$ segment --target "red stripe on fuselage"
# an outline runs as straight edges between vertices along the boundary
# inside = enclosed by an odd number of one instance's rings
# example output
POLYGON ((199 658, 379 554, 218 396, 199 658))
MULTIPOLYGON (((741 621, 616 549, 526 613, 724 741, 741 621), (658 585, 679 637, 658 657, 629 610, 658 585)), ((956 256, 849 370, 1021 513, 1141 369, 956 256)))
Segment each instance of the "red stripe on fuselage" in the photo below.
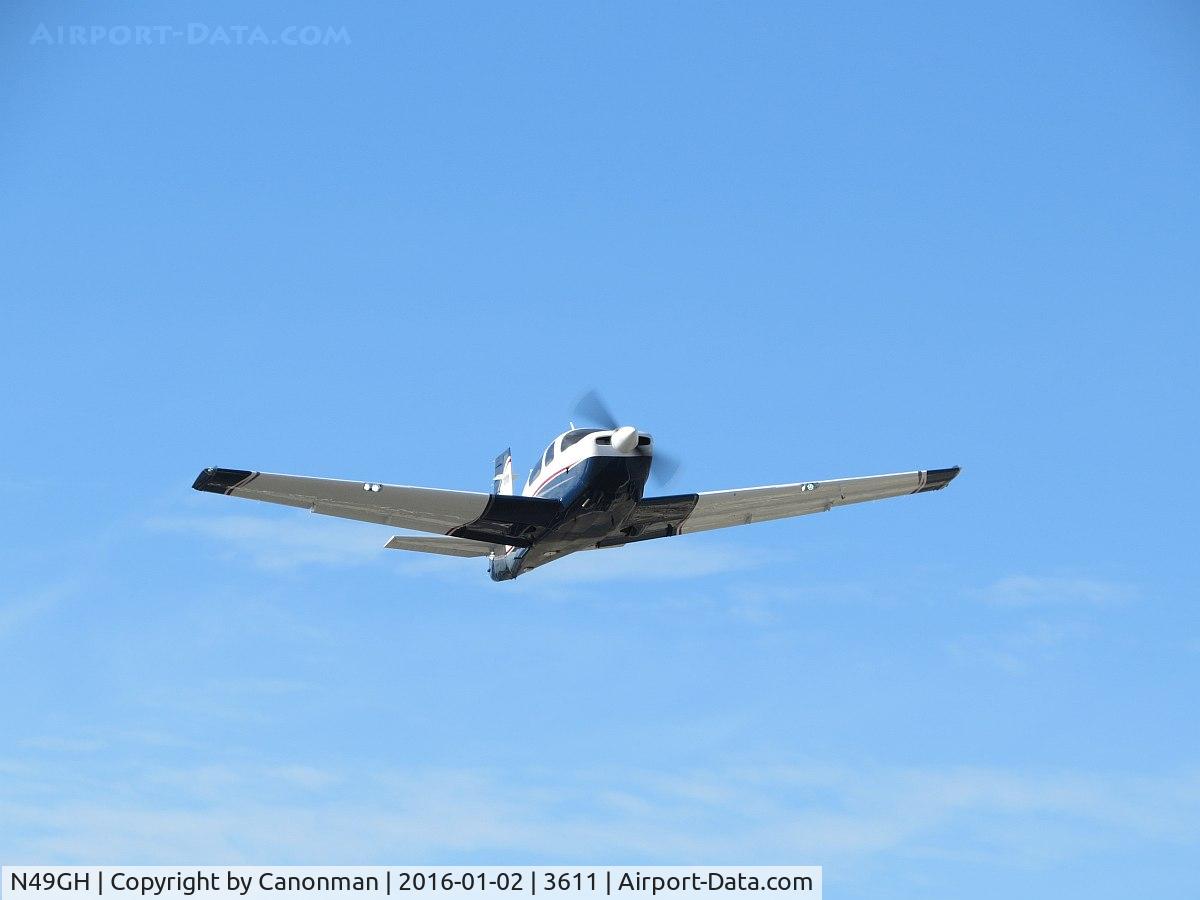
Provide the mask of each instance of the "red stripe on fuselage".
POLYGON ((531 496, 537 496, 540 491, 551 481, 555 478, 569 470, 572 466, 569 465, 559 470, 552 475, 545 479, 543 481, 539 487, 532 492, 531 496))

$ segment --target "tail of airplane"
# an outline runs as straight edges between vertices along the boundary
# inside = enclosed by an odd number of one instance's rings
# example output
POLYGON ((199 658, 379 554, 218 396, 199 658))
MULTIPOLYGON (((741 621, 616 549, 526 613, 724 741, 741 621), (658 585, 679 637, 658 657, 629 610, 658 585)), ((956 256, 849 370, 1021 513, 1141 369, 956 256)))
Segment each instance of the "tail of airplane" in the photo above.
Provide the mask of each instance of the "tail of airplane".
POLYGON ((513 495, 513 473, 511 449, 507 449, 495 459, 495 473, 492 484, 492 493, 500 495, 513 495))

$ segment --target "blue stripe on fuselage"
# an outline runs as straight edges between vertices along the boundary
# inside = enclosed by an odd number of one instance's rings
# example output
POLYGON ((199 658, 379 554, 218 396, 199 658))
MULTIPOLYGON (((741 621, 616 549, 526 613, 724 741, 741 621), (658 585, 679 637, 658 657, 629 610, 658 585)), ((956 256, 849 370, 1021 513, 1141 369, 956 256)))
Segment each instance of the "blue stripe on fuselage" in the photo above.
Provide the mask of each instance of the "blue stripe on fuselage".
POLYGON ((585 459, 550 479, 534 496, 558 500, 563 504, 563 513, 530 548, 515 548, 504 556, 493 559, 490 571, 493 580, 508 580, 516 577, 525 567, 525 560, 530 555, 539 564, 545 560, 542 555, 551 550, 561 555, 592 547, 619 527, 633 512, 642 495, 650 467, 650 456, 594 456, 585 459))

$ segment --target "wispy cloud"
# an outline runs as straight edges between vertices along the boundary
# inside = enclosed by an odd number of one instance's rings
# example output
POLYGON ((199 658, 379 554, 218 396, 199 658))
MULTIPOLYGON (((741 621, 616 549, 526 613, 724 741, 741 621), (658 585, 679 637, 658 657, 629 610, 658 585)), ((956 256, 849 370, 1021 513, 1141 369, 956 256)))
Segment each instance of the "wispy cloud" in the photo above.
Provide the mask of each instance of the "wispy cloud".
MULTIPOLYGON (((268 570, 288 570, 306 566, 359 566, 385 562, 409 572, 454 578, 467 572, 477 581, 478 566, 463 560, 424 554, 384 550, 389 530, 321 518, 228 515, 213 517, 158 517, 146 523, 153 531, 189 535, 218 547, 219 551, 268 570)), ((753 569, 763 563, 764 555, 730 545, 697 544, 684 540, 665 539, 644 544, 572 554, 518 580, 519 590, 542 590, 604 582, 696 578, 753 569)))
POLYGON ((1118 604, 1134 598, 1137 594, 1136 589, 1129 585, 1093 579, 1043 576, 1011 576, 999 580, 989 585, 981 591, 981 596, 990 603, 1006 607, 1028 607, 1071 605, 1097 606, 1118 604))
POLYGON ((265 678, 240 678, 236 679, 212 679, 187 686, 166 683, 147 686, 140 696, 141 702, 152 708, 166 710, 187 710, 190 714, 225 719, 259 722, 268 718, 270 709, 291 694, 292 698, 310 696, 320 688, 316 685, 296 680, 265 678))
POLYGON ((729 544, 693 543, 682 537, 631 544, 623 547, 580 552, 547 565, 518 580, 520 587, 537 590, 559 588, 563 586, 626 581, 690 579, 746 571, 761 566, 765 560, 763 554, 729 544))
POLYGON ((16 632, 24 625, 56 608, 59 604, 79 590, 79 583, 72 578, 48 586, 29 591, 19 593, 0 599, 0 640, 16 632))
POLYGON ((884 854, 945 855, 1035 866, 1087 852, 1104 852, 1141 840, 1189 849, 1200 844, 1200 773, 1140 775, 1053 771, 1030 774, 992 768, 857 768, 840 765, 797 765, 683 772, 578 772, 552 779, 534 772, 500 774, 476 769, 341 771, 300 763, 276 766, 209 766, 128 778, 142 793, 101 804, 40 791, 36 799, 7 792, 0 806, 0 847, 8 857, 82 862, 124 857, 153 862, 210 856, 234 862, 268 858, 309 863, 335 859, 382 860, 402 855, 420 861, 481 860, 499 853, 550 860, 601 858, 655 861, 736 858, 750 862, 786 858, 802 862, 867 862, 884 854))
POLYGON ((105 741, 97 739, 84 737, 68 737, 51 735, 36 737, 24 738, 19 741, 19 746, 23 748, 46 752, 70 754, 89 754, 104 749, 107 745, 105 741))
POLYGON ((146 523, 151 530, 192 536, 218 546, 222 552, 245 559, 262 568, 274 570, 291 569, 308 565, 360 565, 378 561, 387 552, 382 549, 388 535, 385 531, 352 523, 301 516, 278 518, 263 516, 226 515, 213 517, 157 517, 146 523))
POLYGON ((990 634, 963 636, 950 642, 948 648, 951 656, 962 662, 978 662, 1016 674, 1028 671, 1037 663, 1054 660, 1065 647, 1088 633, 1089 629, 1086 624, 1072 621, 1051 621, 1039 618, 1028 621, 1013 629, 990 634))
POLYGON ((1098 610, 1117 607, 1137 597, 1138 589, 1132 585, 1090 578, 1022 575, 1003 578, 966 594, 981 600, 993 609, 991 628, 950 640, 947 645, 950 655, 961 662, 980 663, 1015 674, 1026 673, 1038 665, 1056 659, 1069 647, 1095 631, 1095 616, 1098 610))

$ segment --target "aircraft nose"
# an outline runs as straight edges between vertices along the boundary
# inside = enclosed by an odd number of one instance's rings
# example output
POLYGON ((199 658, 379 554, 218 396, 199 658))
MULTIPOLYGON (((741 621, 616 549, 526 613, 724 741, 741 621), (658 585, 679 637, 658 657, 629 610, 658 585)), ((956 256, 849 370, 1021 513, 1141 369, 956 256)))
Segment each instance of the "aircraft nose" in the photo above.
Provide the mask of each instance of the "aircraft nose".
POLYGON ((638 446, 638 432, 636 428, 632 426, 624 426, 614 430, 612 435, 611 444, 613 448, 622 453, 626 453, 630 452, 638 446))

